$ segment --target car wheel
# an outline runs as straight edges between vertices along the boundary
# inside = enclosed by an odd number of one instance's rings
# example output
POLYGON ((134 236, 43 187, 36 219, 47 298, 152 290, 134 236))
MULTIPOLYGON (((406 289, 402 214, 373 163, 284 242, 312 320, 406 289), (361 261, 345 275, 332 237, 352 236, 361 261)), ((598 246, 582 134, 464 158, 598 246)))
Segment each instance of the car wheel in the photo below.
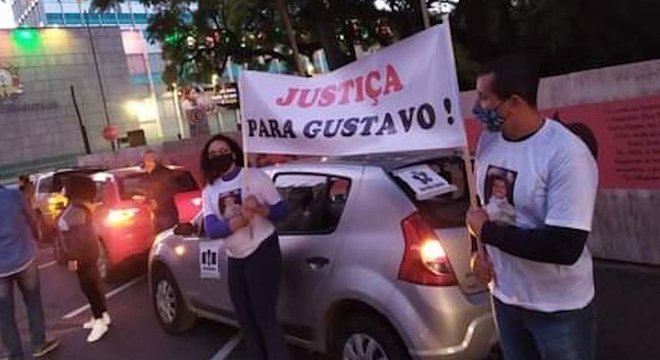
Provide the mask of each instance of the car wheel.
POLYGON ((336 360, 402 360, 410 358, 405 347, 397 335, 388 324, 381 320, 371 316, 357 316, 348 318, 348 321, 342 321, 338 330, 334 347, 333 358, 336 360))
POLYGON ((184 332, 192 327, 195 321, 195 316, 187 307, 177 284, 170 272, 167 269, 161 268, 155 270, 152 280, 152 300, 156 316, 160 325, 167 333, 174 334, 178 334, 184 332))

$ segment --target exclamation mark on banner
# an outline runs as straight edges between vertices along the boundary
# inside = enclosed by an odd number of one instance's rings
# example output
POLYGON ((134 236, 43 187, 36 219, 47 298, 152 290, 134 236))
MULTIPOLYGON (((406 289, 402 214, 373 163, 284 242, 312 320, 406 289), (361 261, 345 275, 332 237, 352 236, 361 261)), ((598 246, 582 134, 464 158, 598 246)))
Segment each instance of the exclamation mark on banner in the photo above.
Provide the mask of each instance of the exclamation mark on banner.
POLYGON ((445 98, 443 101, 444 108, 448 115, 447 122, 449 125, 453 125, 455 121, 454 117, 451 115, 452 105, 451 101, 449 98, 445 98))

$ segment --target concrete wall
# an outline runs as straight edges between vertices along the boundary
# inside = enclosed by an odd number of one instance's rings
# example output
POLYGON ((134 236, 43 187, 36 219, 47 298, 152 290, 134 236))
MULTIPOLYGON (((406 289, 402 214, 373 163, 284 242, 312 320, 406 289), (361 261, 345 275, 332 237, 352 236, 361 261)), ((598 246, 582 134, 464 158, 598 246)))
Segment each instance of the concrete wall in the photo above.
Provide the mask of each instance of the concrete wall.
MULTIPOLYGON (((101 130, 106 125, 97 74, 92 55, 89 36, 86 28, 53 28, 47 29, 0 30, 0 68, 11 66, 18 70, 23 93, 0 99, 0 174, 16 164, 23 164, 45 159, 84 153, 84 147, 69 87, 74 85, 81 113, 93 151, 109 150, 109 143, 101 137, 101 130)), ((91 29, 97 53, 100 71, 106 94, 110 123, 118 126, 121 134, 128 130, 139 129, 138 124, 127 116, 124 106, 128 100, 136 96, 130 81, 119 28, 106 28, 91 29)))

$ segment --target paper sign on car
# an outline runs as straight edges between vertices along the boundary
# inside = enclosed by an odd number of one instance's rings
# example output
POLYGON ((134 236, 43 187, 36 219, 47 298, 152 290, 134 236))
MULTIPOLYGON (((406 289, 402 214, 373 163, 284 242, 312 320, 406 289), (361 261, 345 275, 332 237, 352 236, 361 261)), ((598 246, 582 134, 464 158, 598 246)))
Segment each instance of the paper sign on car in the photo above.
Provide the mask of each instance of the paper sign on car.
POLYGON ((392 173, 406 183, 414 192, 417 199, 421 201, 430 199, 437 196, 452 192, 457 191, 458 187, 452 184, 449 184, 447 180, 434 171, 427 165, 414 165, 416 166, 407 167, 394 172, 392 173))
POLYGON ((200 268, 200 277, 203 279, 220 279, 221 275, 219 266, 220 254, 220 244, 217 242, 200 242, 199 248, 200 250, 199 258, 200 268))

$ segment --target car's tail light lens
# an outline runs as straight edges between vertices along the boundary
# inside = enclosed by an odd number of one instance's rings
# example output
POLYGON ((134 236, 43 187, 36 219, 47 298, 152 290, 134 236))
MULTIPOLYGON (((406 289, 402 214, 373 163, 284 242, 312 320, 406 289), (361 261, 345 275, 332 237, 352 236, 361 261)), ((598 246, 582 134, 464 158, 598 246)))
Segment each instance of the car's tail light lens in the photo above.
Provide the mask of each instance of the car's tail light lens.
POLYGON ((106 225, 113 227, 120 227, 130 225, 134 223, 136 215, 141 211, 137 208, 127 208, 125 209, 114 209, 110 210, 107 216, 105 221, 106 225))
POLYGON ((399 279, 405 281, 417 284, 433 286, 452 286, 457 284, 457 279, 451 267, 449 259, 441 243, 433 230, 423 219, 419 213, 414 213, 402 221, 402 229, 406 245, 404 254, 399 273, 399 279))
POLYGON ((202 198, 200 197, 198 197, 191 200, 191 201, 194 206, 199 207, 202 205, 202 198))

